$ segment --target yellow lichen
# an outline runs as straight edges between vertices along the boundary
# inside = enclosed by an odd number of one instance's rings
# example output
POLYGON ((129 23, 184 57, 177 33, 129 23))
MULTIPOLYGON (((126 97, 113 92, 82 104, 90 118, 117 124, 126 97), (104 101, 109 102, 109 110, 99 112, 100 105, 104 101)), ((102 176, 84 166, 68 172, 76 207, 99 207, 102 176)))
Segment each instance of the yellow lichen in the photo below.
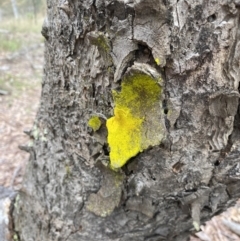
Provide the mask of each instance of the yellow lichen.
POLYGON ((88 126, 90 127, 95 131, 97 131, 100 127, 102 123, 101 122, 101 121, 98 116, 94 116, 90 118, 88 122, 88 126))
POLYGON ((155 58, 155 61, 157 65, 160 65, 160 59, 159 58, 155 58))
POLYGON ((129 158, 135 156, 141 149, 141 125, 143 120, 141 118, 135 117, 131 114, 129 109, 125 107, 119 108, 121 107, 115 107, 114 112, 114 117, 107 120, 108 136, 108 142, 110 146, 111 150, 110 154, 111 166, 115 168, 119 168, 125 164, 129 158))
POLYGON ((122 88, 121 92, 114 91, 113 94, 115 105, 114 112, 114 116, 107 120, 108 137, 108 141, 110 148, 110 164, 113 169, 122 167, 129 159, 145 149, 150 145, 155 145, 160 143, 161 137, 159 134, 155 134, 155 130, 157 132, 161 131, 161 126, 159 122, 159 108, 158 104, 160 99, 161 91, 161 87, 154 78, 144 73, 135 73, 132 75, 128 75, 122 82, 122 88))

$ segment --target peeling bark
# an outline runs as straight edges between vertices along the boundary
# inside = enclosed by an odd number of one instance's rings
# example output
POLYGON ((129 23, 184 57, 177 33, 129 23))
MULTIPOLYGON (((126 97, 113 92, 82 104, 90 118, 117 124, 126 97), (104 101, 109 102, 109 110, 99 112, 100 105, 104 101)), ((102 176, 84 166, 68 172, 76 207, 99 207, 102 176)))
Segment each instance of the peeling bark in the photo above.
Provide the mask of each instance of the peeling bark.
POLYGON ((240 169, 239 160, 240 153, 239 116, 239 62, 240 56, 239 5, 236 1, 194 0, 163 0, 105 1, 49 0, 47 17, 44 23, 42 32, 46 40, 44 76, 42 86, 41 105, 33 128, 30 134, 33 144, 24 148, 30 151, 31 155, 26 172, 23 188, 19 195, 14 211, 14 225, 15 231, 20 241, 42 240, 84 240, 137 240, 186 240, 189 233, 199 228, 200 224, 229 207, 240 197, 239 178, 240 169), (158 105, 162 113, 159 122, 165 123, 166 133, 160 145, 151 147, 135 156, 117 173, 104 166, 109 163, 109 149, 107 143, 106 119, 113 117, 114 102, 112 96, 112 90, 120 92, 121 82, 134 64, 152 67, 162 78, 164 97, 158 105), (98 116, 102 123, 100 129, 93 132, 88 126, 88 121, 93 116, 98 116))

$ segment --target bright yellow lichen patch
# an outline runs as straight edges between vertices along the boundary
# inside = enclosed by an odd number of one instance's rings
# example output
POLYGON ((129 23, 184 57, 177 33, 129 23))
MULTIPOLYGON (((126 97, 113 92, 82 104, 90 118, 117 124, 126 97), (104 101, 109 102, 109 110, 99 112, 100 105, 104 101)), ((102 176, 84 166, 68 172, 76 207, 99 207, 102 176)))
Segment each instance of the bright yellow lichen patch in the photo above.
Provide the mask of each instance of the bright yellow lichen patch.
POLYGON ((162 129, 158 118, 154 118, 159 116, 159 103, 161 92, 161 87, 154 78, 144 73, 136 73, 125 78, 122 83, 122 89, 119 93, 115 91, 113 92, 114 102, 115 100, 114 116, 107 120, 108 137, 108 141, 110 148, 110 162, 112 168, 119 168, 125 164, 129 159, 145 149, 150 145, 155 145, 161 142, 161 137, 154 131, 158 132, 162 129))
POLYGON ((155 61, 157 65, 160 65, 160 59, 159 58, 155 58, 155 61))
POLYGON ((101 122, 101 121, 98 116, 94 116, 90 118, 88 122, 88 126, 90 127, 95 131, 97 131, 100 127, 102 123, 101 122))
POLYGON ((114 112, 114 117, 110 118, 107 122, 108 134, 108 142, 110 146, 111 150, 110 154, 111 166, 115 168, 118 168, 124 165, 129 158, 135 156, 141 149, 141 130, 142 118, 135 117, 131 114, 129 109, 125 107, 119 108, 121 107, 115 107, 114 112))

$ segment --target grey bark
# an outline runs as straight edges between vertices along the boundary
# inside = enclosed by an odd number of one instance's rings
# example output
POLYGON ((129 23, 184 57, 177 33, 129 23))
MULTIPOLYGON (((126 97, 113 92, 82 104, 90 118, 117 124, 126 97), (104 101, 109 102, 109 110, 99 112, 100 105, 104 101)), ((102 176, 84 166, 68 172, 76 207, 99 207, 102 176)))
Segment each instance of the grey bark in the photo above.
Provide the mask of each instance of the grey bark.
POLYGON ((30 153, 30 159, 27 167, 23 187, 17 199, 14 211, 14 225, 15 231, 20 241, 91 240, 147 241, 168 240, 186 240, 189 233, 198 229, 200 224, 229 207, 240 197, 239 179, 240 171, 239 157, 240 152, 239 117, 239 57, 240 51, 239 2, 227 0, 220 1, 210 0, 167 0, 105 1, 49 0, 47 16, 41 33, 46 37, 45 66, 42 87, 41 105, 32 131, 29 133, 32 143, 24 149, 30 153), (113 114, 112 89, 120 90, 122 79, 137 66, 152 69, 163 77, 163 102, 159 104, 163 113, 166 132, 161 145, 149 148, 130 160, 118 173, 103 165, 108 161, 108 150, 106 142, 106 129, 103 125, 95 134, 86 125, 92 114, 110 118, 113 114))

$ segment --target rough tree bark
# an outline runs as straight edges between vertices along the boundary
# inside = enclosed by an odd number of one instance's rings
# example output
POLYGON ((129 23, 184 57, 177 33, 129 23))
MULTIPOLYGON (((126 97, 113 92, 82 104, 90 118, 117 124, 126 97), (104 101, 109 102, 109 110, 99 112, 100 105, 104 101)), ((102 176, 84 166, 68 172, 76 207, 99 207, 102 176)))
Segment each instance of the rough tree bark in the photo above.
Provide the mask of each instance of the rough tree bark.
MULTIPOLYGON (((23 187, 16 199, 14 210, 14 228, 19 240, 23 241, 42 240, 66 240, 71 241, 82 240, 137 240, 185 240, 190 232, 198 229, 200 224, 233 204, 240 196, 239 179, 240 171, 239 156, 240 152, 239 117, 239 59, 240 49, 239 2, 228 0, 132 0, 67 0, 49 0, 47 16, 43 26, 42 32, 46 39, 45 64, 40 108, 34 126, 29 135, 32 141, 29 145, 23 148, 31 153, 25 176, 23 187), (109 158, 109 148, 107 144, 106 123, 114 115, 113 110, 121 101, 120 92, 137 76, 145 76, 140 82, 149 79, 161 87, 161 93, 151 111, 144 107, 144 118, 140 117, 144 131, 138 153, 121 168, 116 171, 107 166, 109 158), (94 131, 88 125, 91 116, 101 121, 101 127, 93 127, 94 131), (117 96, 113 99, 112 89, 117 96)), ((148 103, 148 98, 144 99, 145 91, 139 100, 141 104, 148 103)), ((126 134, 125 125, 122 125, 122 132, 126 134)), ((115 108, 115 120, 119 117, 115 108)), ((125 142, 119 138, 116 144, 125 142)))

